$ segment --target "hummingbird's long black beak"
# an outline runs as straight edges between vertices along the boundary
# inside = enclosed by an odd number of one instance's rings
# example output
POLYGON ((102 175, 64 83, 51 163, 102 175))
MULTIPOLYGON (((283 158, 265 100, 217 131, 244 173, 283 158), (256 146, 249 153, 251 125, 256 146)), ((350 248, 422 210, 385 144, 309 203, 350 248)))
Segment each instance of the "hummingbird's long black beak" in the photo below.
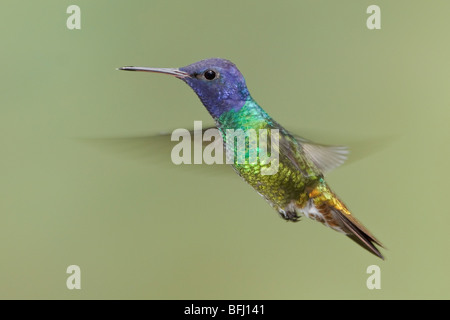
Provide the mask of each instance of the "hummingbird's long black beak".
POLYGON ((161 73, 175 76, 176 77, 182 79, 190 76, 189 74, 176 68, 155 68, 141 67, 127 66, 123 66, 125 67, 118 68, 118 70, 133 71, 150 72, 157 73, 161 73))

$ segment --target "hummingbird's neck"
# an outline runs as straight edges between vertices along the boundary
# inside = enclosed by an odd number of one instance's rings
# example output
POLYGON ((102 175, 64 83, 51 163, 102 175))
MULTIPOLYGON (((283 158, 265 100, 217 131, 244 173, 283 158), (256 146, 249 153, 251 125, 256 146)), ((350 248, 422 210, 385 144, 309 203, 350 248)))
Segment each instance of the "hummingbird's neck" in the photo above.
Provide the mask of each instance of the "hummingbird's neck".
POLYGON ((241 129, 256 128, 265 127, 268 123, 272 121, 269 115, 250 97, 239 109, 234 108, 222 113, 219 117, 215 118, 217 124, 219 128, 234 129, 241 129))
POLYGON ((211 101, 201 99, 207 110, 216 122, 221 116, 230 112, 238 113, 249 100, 244 100, 238 99, 240 100, 227 99, 211 101))
MULTIPOLYGON (((244 83, 226 83, 221 86, 220 90, 205 90, 205 88, 198 86, 191 86, 198 96, 212 117, 216 120, 223 114, 232 111, 238 112, 247 102, 253 100, 246 86, 244 81, 244 83)), ((189 79, 184 80, 189 84, 189 79)))

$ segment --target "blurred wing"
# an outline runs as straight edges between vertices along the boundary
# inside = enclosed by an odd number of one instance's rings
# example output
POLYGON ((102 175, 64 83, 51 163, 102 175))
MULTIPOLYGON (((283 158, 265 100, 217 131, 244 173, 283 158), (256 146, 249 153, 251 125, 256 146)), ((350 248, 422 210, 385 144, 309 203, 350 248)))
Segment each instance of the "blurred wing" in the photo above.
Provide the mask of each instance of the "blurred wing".
MULTIPOLYGON (((297 149, 299 144, 303 147, 303 151, 310 161, 312 161, 321 172, 326 173, 339 166, 345 162, 350 163, 363 158, 370 154, 380 150, 393 141, 395 137, 391 136, 381 137, 350 142, 347 144, 351 146, 352 152, 348 161, 346 161, 349 154, 349 148, 342 146, 333 146, 315 143, 296 135, 293 135, 296 141, 292 141, 289 136, 285 137, 280 134, 280 140, 276 149, 282 157, 287 159, 300 171, 306 176, 306 172, 302 168, 301 158, 299 160, 297 149)), ((80 138, 77 140, 93 145, 98 148, 131 158, 142 159, 149 163, 153 163, 157 162, 166 165, 168 164, 174 166, 171 161, 171 151, 178 141, 171 141, 171 131, 157 134, 140 136, 120 137, 80 138)), ((202 173, 205 168, 212 168, 216 171, 221 172, 232 171, 225 165, 205 165, 183 166, 202 173)), ((315 130, 309 130, 309 136, 322 137, 325 141, 328 135, 322 133, 315 130)), ((188 138, 193 142, 195 130, 190 130, 188 138)), ((202 135, 209 129, 217 130, 216 126, 200 130, 202 135)), ((213 142, 207 141, 202 141, 203 145, 203 149, 213 142)), ((222 143, 221 139, 212 143, 222 143)), ((224 155, 223 163, 226 163, 225 158, 226 151, 224 155)), ((345 136, 341 140, 348 141, 345 136)))
MULTIPOLYGON (((308 136, 311 140, 303 138, 297 135, 293 135, 299 143, 325 147, 329 147, 328 152, 334 148, 340 148, 347 149, 347 153, 343 154, 347 159, 345 161, 345 165, 358 161, 383 150, 400 137, 396 134, 388 134, 373 136, 363 134, 359 134, 356 136, 352 133, 339 132, 335 133, 327 132, 322 129, 314 128, 302 128, 302 136, 308 136), (330 145, 322 144, 316 144, 310 140, 319 141, 331 141, 330 145), (344 145, 348 147, 331 146, 336 142, 340 145, 344 145)), ((342 155, 338 155, 343 150, 337 150, 337 156, 338 158, 342 155)), ((339 159, 335 159, 337 160, 335 168, 340 165, 339 163, 339 159)), ((332 160, 336 158, 332 155, 330 155, 332 160)), ((325 157, 319 157, 322 159, 325 157)), ((314 151, 311 153, 315 154, 314 151)))
MULTIPOLYGON (((164 132, 159 134, 123 137, 99 137, 95 138, 89 137, 76 139, 82 142, 93 146, 98 149, 128 158, 135 159, 151 164, 156 164, 171 167, 177 166, 171 162, 171 154, 173 147, 180 141, 171 141, 172 132, 164 132)), ((208 174, 212 170, 216 173, 234 172, 228 165, 211 164, 213 165, 201 164, 203 165, 192 165, 180 166, 187 171, 193 171, 208 174)), ((195 130, 190 130, 179 139, 191 139, 191 163, 193 163, 193 156, 194 136, 195 130)), ((208 145, 222 144, 222 139, 212 140, 214 141, 202 141, 202 152, 208 145)), ((211 127, 196 131, 202 135, 209 129, 218 130, 214 127, 211 127)), ((225 157, 222 162, 225 163, 225 157)))
POLYGON ((332 146, 320 144, 315 143, 298 136, 294 136, 303 148, 305 154, 317 167, 324 174, 340 166, 346 161, 349 151, 346 146, 332 146))

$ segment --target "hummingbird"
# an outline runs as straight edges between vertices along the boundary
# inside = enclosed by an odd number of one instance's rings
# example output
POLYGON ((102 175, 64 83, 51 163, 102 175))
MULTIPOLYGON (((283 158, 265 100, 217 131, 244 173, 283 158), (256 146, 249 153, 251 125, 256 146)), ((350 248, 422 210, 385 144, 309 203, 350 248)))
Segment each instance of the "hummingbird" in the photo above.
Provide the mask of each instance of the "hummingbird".
POLYGON ((385 259, 376 246, 384 247, 380 241, 357 220, 339 197, 334 193, 325 180, 324 174, 337 167, 346 160, 348 151, 346 147, 321 145, 292 134, 265 112, 251 96, 243 75, 231 61, 219 58, 213 58, 199 61, 181 68, 157 68, 126 66, 118 70, 159 73, 171 75, 185 82, 197 95, 215 122, 215 126, 219 130, 225 145, 227 144, 225 131, 229 129, 238 130, 259 129, 278 130, 279 134, 278 151, 279 160, 277 173, 270 175, 263 175, 260 170, 265 164, 260 162, 252 163, 234 161, 231 165, 237 174, 245 181, 273 207, 283 219, 294 222, 299 221, 300 217, 307 217, 345 235, 379 258, 385 259))

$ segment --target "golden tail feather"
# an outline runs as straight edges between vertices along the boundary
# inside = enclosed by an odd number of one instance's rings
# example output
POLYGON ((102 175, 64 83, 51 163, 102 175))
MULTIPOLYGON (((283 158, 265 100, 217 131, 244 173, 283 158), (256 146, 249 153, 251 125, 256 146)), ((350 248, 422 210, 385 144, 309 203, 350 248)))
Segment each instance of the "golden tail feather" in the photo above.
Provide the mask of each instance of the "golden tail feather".
POLYGON ((306 204, 300 210, 308 217, 314 220, 321 222, 325 225, 335 230, 343 233, 362 247, 378 257, 384 260, 383 256, 374 244, 384 248, 381 242, 372 235, 350 212, 345 205, 331 190, 324 181, 313 188, 309 193, 309 199, 306 204))

